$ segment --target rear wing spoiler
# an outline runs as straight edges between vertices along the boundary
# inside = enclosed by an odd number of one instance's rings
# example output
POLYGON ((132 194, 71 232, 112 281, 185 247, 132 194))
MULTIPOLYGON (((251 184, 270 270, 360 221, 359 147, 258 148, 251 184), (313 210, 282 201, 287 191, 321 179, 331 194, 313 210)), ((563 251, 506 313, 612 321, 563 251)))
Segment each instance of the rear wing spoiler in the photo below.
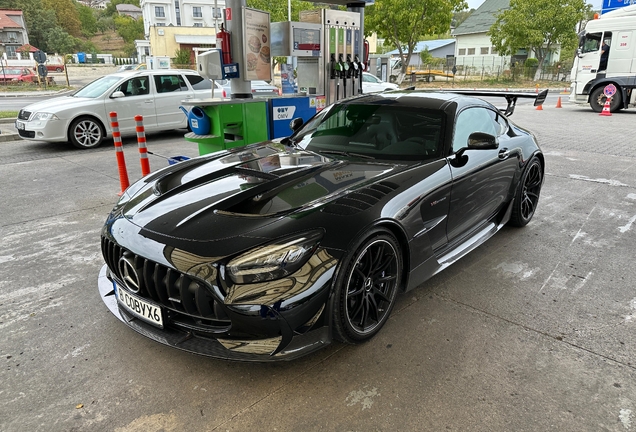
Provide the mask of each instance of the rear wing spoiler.
POLYGON ((537 93, 506 91, 492 91, 470 90, 441 90, 441 92, 450 92, 465 95, 480 97, 504 97, 507 102, 507 106, 504 111, 505 116, 510 116, 513 114, 516 104, 518 98, 528 98, 535 99, 534 106, 542 105, 545 101, 549 90, 547 89, 537 93))

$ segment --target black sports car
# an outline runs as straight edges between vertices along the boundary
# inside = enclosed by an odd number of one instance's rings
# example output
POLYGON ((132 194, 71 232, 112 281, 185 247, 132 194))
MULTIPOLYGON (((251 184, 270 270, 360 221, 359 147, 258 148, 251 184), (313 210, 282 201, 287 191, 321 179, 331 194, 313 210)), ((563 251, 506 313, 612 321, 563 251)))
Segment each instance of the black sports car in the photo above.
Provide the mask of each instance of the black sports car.
MULTIPOLYGON (((481 98, 454 93, 399 91, 351 98, 327 107, 304 125, 301 120, 292 120, 293 135, 288 138, 206 155, 167 167, 136 182, 125 192, 106 220, 101 242, 106 263, 99 276, 99 292, 112 313, 136 331, 159 342, 188 351, 226 359, 263 361, 295 358, 321 348, 334 338, 349 343, 363 342, 376 334, 388 320, 398 292, 413 289, 481 244, 506 224, 525 226, 534 215, 543 181, 545 159, 532 134, 510 122, 505 114, 481 98)), ((502 96, 508 100, 507 114, 512 113, 518 97, 535 98, 541 104, 546 94, 475 93, 482 96, 502 96)))

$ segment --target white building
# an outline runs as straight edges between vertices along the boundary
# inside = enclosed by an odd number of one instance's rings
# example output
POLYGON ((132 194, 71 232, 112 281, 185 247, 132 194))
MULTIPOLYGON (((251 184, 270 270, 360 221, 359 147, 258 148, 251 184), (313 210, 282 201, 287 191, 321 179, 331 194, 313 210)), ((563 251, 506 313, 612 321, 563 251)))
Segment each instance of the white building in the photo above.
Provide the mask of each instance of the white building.
POLYGON ((150 27, 154 26, 159 27, 175 26, 180 27, 207 27, 215 29, 219 27, 222 22, 222 14, 225 7, 225 0, 219 0, 213 1, 209 0, 141 0, 141 7, 143 15, 145 36, 148 38, 150 33, 150 27))
MULTIPOLYGON (((455 50, 456 66, 462 66, 486 73, 502 73, 513 64, 523 65, 526 59, 534 57, 533 53, 529 52, 525 49, 521 49, 511 56, 500 56, 493 45, 487 33, 501 12, 510 8, 510 0, 485 0, 483 4, 452 32, 452 36, 456 38, 455 50)), ((555 51, 545 59, 544 67, 559 59, 559 46, 555 46, 555 51)))

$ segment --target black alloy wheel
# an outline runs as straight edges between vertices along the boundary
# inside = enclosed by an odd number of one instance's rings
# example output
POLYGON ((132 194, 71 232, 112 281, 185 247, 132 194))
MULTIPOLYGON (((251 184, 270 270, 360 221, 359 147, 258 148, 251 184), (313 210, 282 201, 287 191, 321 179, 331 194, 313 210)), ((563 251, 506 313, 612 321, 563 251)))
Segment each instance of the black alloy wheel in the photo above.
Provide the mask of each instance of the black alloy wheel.
POLYGON ((93 118, 87 117, 81 117, 73 121, 69 130, 69 139, 74 146, 81 149, 88 149, 97 147, 101 144, 105 134, 101 124, 93 118))
POLYGON ((518 227, 522 227, 528 224, 532 218, 536 210, 538 203, 543 180, 543 170, 540 162, 535 156, 528 164, 523 174, 516 194, 511 216, 510 224, 518 227))
MULTIPOLYGON (((590 96, 590 105, 593 111, 598 112, 602 112, 605 103, 608 97, 604 94, 604 87, 602 86, 595 89, 590 96)), ((619 111, 621 107, 622 100, 620 91, 617 91, 611 99, 610 104, 610 112, 613 113, 619 111)))
POLYGON ((349 256, 337 281, 338 285, 334 321, 335 336, 340 340, 347 343, 356 343, 366 341, 378 333, 387 320, 394 305, 397 292, 401 282, 402 264, 402 254, 398 243, 394 236, 386 231, 380 229, 359 243, 353 254, 349 256))

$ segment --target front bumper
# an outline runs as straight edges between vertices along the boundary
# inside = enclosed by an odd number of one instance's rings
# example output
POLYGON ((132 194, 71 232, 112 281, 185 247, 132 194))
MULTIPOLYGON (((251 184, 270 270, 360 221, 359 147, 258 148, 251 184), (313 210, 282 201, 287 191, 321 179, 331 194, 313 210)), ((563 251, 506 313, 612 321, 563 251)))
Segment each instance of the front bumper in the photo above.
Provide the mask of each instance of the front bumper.
POLYGON ((36 120, 31 121, 17 120, 15 126, 21 138, 41 141, 56 142, 64 142, 68 141, 67 130, 68 130, 67 125, 64 121, 58 120, 50 120, 46 121, 36 120), (21 124, 25 126, 21 129, 21 124))
MULTIPOLYGON (((300 333, 290 328, 290 319, 278 313, 269 313, 264 315, 258 311, 263 307, 256 305, 227 305, 233 324, 236 322, 242 329, 242 335, 246 336, 245 328, 254 327, 254 337, 234 337, 231 330, 217 334, 203 333, 194 328, 190 330, 166 323, 162 330, 135 317, 118 304, 114 290, 113 280, 106 265, 101 269, 98 279, 98 285, 100 296, 110 311, 121 321, 137 332, 159 343, 197 354, 228 360, 265 362, 296 359, 324 347, 331 342, 331 336, 328 319, 329 313, 326 300, 318 314, 310 319, 315 323, 308 332, 300 333), (270 336, 264 338, 260 327, 267 327, 270 336)), ((302 314, 302 306, 298 306, 301 310, 296 310, 291 314, 295 317, 302 314)))

